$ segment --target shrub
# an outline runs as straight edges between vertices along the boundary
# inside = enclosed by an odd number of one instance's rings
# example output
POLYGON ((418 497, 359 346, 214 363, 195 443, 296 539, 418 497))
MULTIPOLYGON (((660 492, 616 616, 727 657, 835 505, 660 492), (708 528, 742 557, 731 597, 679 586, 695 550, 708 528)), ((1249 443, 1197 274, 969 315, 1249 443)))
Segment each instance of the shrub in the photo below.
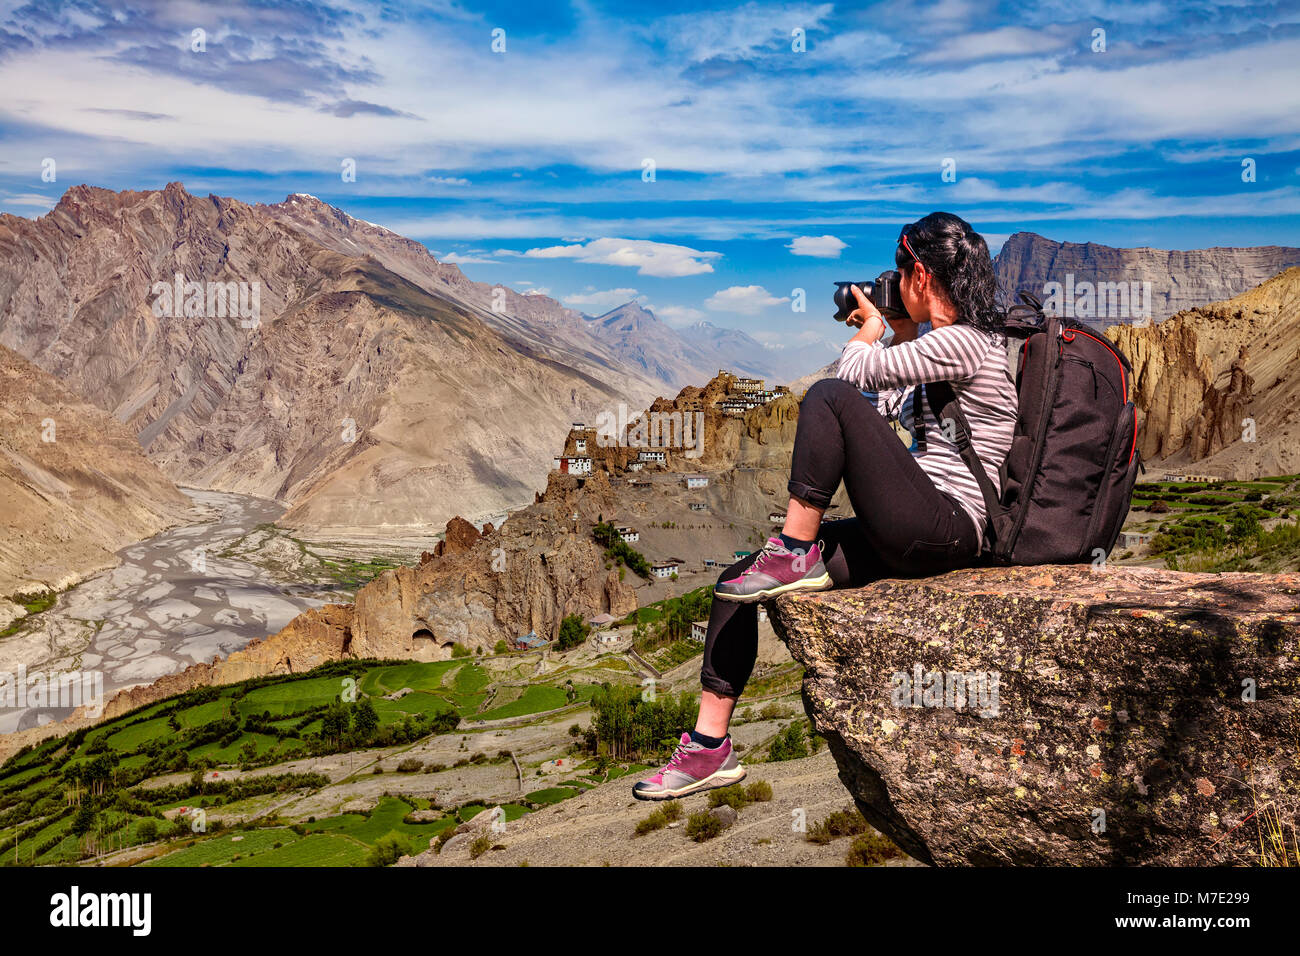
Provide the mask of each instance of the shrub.
POLYGON ((641 836, 664 828, 669 821, 667 819, 663 809, 656 809, 643 819, 637 823, 635 830, 636 836, 641 836))
POLYGON ((424 765, 421 760, 414 758, 406 758, 399 762, 396 768, 398 772, 405 773, 413 773, 420 772, 424 765))
POLYGON ((411 847, 408 841, 396 832, 392 832, 378 840, 366 859, 366 866, 381 867, 390 866, 403 856, 411 854, 411 847))
POLYGON ((491 849, 493 844, 491 836, 484 834, 476 838, 470 845, 470 855, 471 859, 476 859, 484 853, 491 849))
POLYGON ((769 750, 769 760, 778 761, 798 759, 809 755, 809 742, 802 722, 793 722, 777 735, 769 750))
POLYGON ((866 820, 857 809, 834 811, 824 820, 814 825, 806 834, 806 841, 824 845, 839 837, 861 834, 867 831, 868 827, 866 820))
POLYGON ((707 811, 701 811, 691 815, 686 823, 685 830, 687 836, 697 843, 704 842, 717 836, 724 830, 723 822, 707 811))
POLYGON ((905 856, 890 840, 876 833, 863 833, 853 840, 846 854, 845 861, 847 866, 873 866, 882 864, 890 859, 905 856))
POLYGON ((772 800, 773 792, 770 783, 761 780, 751 783, 746 789, 746 795, 750 802, 767 802, 772 800))
POLYGON ((730 786, 709 791, 708 798, 709 807, 713 808, 725 805, 730 806, 738 812, 744 808, 750 801, 745 789, 739 784, 734 784, 730 786))

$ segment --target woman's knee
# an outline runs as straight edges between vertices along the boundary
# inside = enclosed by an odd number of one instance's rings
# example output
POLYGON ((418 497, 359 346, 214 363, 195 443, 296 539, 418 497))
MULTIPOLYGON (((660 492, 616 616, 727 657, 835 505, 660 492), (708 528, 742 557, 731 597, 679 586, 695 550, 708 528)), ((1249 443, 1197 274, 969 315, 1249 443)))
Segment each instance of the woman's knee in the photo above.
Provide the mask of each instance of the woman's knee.
POLYGON ((846 380, 838 378, 824 378, 814 383, 805 393, 804 400, 822 401, 832 405, 845 396, 852 395, 860 395, 860 390, 852 383, 846 380))

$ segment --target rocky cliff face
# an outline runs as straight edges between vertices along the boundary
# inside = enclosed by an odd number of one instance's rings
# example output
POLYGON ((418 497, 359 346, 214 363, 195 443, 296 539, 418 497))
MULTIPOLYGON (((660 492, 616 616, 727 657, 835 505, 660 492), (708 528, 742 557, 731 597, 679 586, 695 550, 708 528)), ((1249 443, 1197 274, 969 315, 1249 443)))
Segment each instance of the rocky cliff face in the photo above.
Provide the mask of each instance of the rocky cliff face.
POLYGON ((958 571, 932 579, 882 581, 864 588, 784 598, 774 604, 773 625, 806 670, 803 699, 811 719, 828 741, 843 780, 869 821, 915 858, 941 865, 1234 865, 1258 863, 1266 806, 1291 830, 1300 814, 1300 575, 1188 574, 1139 568, 1038 567, 958 571))
MULTIPOLYGON (((1239 295, 1291 266, 1300 265, 1300 248, 1271 246, 1241 248, 1223 247, 1189 251, 1175 251, 1144 248, 1122 249, 1091 243, 1055 242, 1033 233, 1019 232, 1007 239, 994 261, 1000 287, 1010 296, 1022 288, 1044 297, 1046 283, 1053 282, 1078 288, 1085 282, 1095 289, 1098 283, 1151 283, 1150 318, 1158 321, 1183 310, 1239 295)), ((1143 314, 1130 303, 1121 315, 1094 311, 1099 325, 1127 321, 1143 314)), ((1105 304, 1104 297, 1093 305, 1095 311, 1105 304)))
MULTIPOLYGON (((188 508, 188 500, 143 454, 132 433, 110 415, 67 390, 55 378, 0 345, 0 596, 46 589, 60 589, 91 572, 114 565, 114 551, 177 522, 188 508)), ((0 622, 12 618, 0 610, 0 622)))
POLYGON ((1300 268, 1293 268, 1230 300, 1188 310, 1154 326, 1113 326, 1106 333, 1133 362, 1133 398, 1140 411, 1139 450, 1147 460, 1161 460, 1164 467, 1195 463, 1197 471, 1237 478, 1293 473, 1300 468, 1300 280, 1300 268))
POLYGON ((478 301, 490 294, 406 239, 351 218, 309 197, 277 206, 250 206, 229 198, 192 196, 175 183, 160 191, 119 193, 82 186, 71 188, 52 212, 36 220, 0 215, 0 340, 132 428, 151 459, 176 481, 291 501, 285 524, 307 533, 385 529, 431 532, 458 510, 474 515, 521 505, 545 478, 554 448, 570 422, 624 401, 648 401, 653 385, 631 373, 591 336, 573 338, 582 317, 511 292, 498 312, 478 301), (220 314, 227 282, 251 309, 256 288, 258 316, 220 314), (199 292, 170 293, 177 274, 199 292))

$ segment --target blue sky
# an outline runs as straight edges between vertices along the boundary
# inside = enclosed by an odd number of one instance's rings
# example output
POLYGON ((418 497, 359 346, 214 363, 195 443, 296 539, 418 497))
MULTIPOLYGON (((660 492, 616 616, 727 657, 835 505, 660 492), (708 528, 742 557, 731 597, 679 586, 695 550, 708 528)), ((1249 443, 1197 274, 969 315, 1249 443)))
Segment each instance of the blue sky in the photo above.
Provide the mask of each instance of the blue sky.
POLYGON ((960 0, 896 0, 880 4, 556 3, 218 4, 140 0, 115 6, 90 1, 0 5, 0 212, 43 215, 72 184, 144 190, 180 179, 191 192, 270 202, 304 191, 418 240, 480 280, 539 290, 594 314, 635 296, 674 325, 704 320, 745 329, 772 346, 837 337, 828 291, 832 280, 870 278, 890 263, 899 225, 937 208, 964 215, 997 247, 1010 232, 1030 229, 1055 239, 1187 249, 1215 245, 1300 244, 1300 3, 1049 2, 1028 6, 960 0), (808 290, 808 313, 793 314, 788 300, 796 287, 808 290), (356 181, 342 181, 341 162, 355 159, 356 181), (41 179, 46 158, 55 160, 56 182, 41 179), (1244 183, 1242 160, 1253 159, 1255 180, 1244 183), (493 51, 493 30, 504 30, 504 51, 493 51), (195 29, 206 31, 202 51, 192 49, 195 29), (941 175, 951 159, 956 181, 941 175))

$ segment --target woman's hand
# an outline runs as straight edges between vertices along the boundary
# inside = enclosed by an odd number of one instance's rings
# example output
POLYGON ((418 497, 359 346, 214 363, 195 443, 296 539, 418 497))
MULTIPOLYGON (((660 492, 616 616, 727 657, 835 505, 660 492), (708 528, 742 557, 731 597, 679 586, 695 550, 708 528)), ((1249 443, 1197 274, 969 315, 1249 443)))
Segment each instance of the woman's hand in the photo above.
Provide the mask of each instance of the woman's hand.
POLYGON ((884 334, 885 322, 878 309, 858 286, 851 284, 850 289, 857 303, 857 308, 850 313, 845 321, 848 326, 857 328, 858 332, 853 336, 853 340, 871 343, 878 341, 884 334))
POLYGON ((850 287, 859 306, 846 318, 846 324, 860 328, 859 334, 853 336, 855 340, 874 342, 883 336, 886 322, 893 332, 892 345, 915 340, 919 330, 918 324, 909 317, 895 317, 891 314, 890 319, 885 319, 868 297, 855 284, 850 287))

